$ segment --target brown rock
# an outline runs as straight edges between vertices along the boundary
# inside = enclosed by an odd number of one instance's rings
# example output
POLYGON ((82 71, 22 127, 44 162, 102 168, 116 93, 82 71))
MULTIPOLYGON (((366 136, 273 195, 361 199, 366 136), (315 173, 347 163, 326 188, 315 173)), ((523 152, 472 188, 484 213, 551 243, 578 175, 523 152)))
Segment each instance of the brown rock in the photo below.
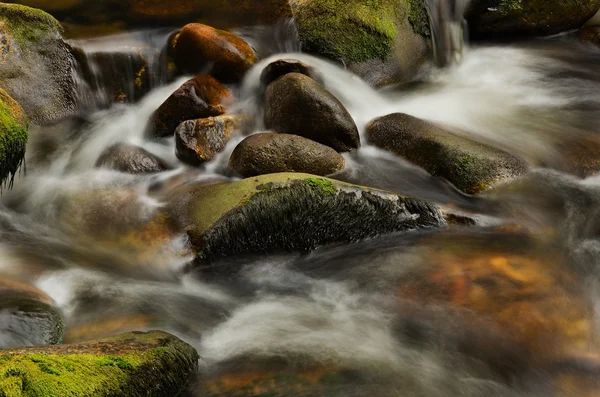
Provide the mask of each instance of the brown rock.
POLYGON ((179 125, 175 133, 176 151, 177 158, 183 162, 191 165, 198 166, 213 159, 216 155, 223 150, 230 139, 233 133, 240 126, 240 120, 237 116, 231 115, 225 115, 186 121, 179 125))
POLYGON ((343 157, 330 147, 321 144, 299 136, 286 134, 268 133, 262 133, 250 136, 240 143, 233 152, 229 162, 229 166, 244 177, 249 177, 266 174, 282 172, 299 172, 322 176, 330 175, 343 169, 345 165, 345 161, 343 157))
POLYGON ((360 140, 358 130, 351 116, 338 99, 311 78, 299 73, 289 73, 270 84, 267 88, 265 94, 265 124, 267 128, 278 132, 302 136, 331 147, 340 152, 349 151, 360 147, 360 140))
POLYGON ((176 129, 183 121, 220 115, 225 113, 227 106, 232 103, 233 98, 231 92, 214 78, 206 74, 201 74, 186 82, 169 97, 157 110, 154 114, 150 122, 149 133, 152 137, 163 137, 172 135, 176 129))
POLYGON ((102 154, 96 163, 96 167, 108 168, 127 173, 138 174, 157 173, 165 171, 170 168, 163 160, 140 147, 133 145, 123 143, 119 143, 107 148, 102 154))
POLYGON ((299 73, 305 75, 322 84, 323 82, 322 76, 313 68, 295 59, 280 59, 269 64, 262 72, 260 78, 261 83, 265 86, 267 86, 272 82, 289 73, 299 73))
POLYGON ((588 27, 580 29, 577 33, 577 37, 583 42, 596 45, 596 46, 600 46, 600 26, 591 26, 593 27, 588 27))
POLYGON ((257 61, 256 55, 252 49, 245 41, 233 34, 226 31, 216 29, 206 25, 193 23, 183 27, 175 41, 174 48, 174 57, 176 65, 182 72, 191 73, 197 73, 201 71, 206 71, 223 81, 239 81, 243 76, 257 61))

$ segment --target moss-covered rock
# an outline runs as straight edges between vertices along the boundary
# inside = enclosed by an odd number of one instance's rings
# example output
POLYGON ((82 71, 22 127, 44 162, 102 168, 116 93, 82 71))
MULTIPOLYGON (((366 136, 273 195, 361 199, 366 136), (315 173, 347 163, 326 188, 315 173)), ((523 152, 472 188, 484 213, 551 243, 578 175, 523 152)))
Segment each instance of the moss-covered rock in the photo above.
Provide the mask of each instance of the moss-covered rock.
POLYGON ((417 0, 290 0, 290 2, 304 51, 322 56, 343 63, 366 80, 376 85, 380 85, 400 81, 411 77, 427 52, 423 36, 428 34, 427 16, 423 3, 417 0))
POLYGON ((75 61, 69 47, 60 36, 61 28, 59 23, 51 16, 43 11, 19 5, 0 3, 0 86, 4 89, 21 104, 29 118, 36 123, 46 123, 54 121, 72 113, 76 106, 76 92, 74 74, 75 61))
POLYGON ((470 31, 474 37, 493 37, 504 38, 511 35, 515 36, 548 35, 580 27, 593 16, 600 8, 600 0, 473 0, 467 13, 470 31))
POLYGON ((26 146, 28 138, 28 129, 29 123, 22 108, 7 92, 0 88, 0 185, 8 180, 11 186, 15 175, 24 158, 26 146))
POLYGON ((55 305, 52 299, 43 292, 32 286, 25 284, 5 279, 0 279, 0 349, 18 346, 37 346, 60 343, 63 337, 64 323, 60 311, 55 305))
POLYGON ((362 187, 312 175, 297 173, 278 173, 249 178, 241 181, 199 186, 186 186, 172 192, 168 199, 172 213, 186 229, 197 252, 197 264, 207 265, 220 258, 245 254, 261 254, 273 252, 308 252, 322 245, 334 243, 348 243, 382 234, 443 225, 444 221, 438 208, 424 201, 400 196, 388 192, 362 187))
POLYGON ((457 187, 467 193, 475 193, 485 190, 493 183, 522 174, 526 169, 526 164, 519 159, 503 151, 454 134, 425 121, 405 114, 397 113, 372 120, 367 127, 367 134, 371 143, 383 149, 391 151, 403 157, 409 161, 423 168, 432 175, 445 177, 457 187))
POLYGON ((40 396, 55 397, 71 396, 75 397, 110 396, 132 397, 137 396, 177 396, 187 384, 189 377, 198 368, 198 354, 192 347, 172 335, 162 332, 155 331, 147 333, 133 332, 97 341, 73 345, 63 345, 40 348, 26 348, 0 351, 0 397, 36 397, 40 396))

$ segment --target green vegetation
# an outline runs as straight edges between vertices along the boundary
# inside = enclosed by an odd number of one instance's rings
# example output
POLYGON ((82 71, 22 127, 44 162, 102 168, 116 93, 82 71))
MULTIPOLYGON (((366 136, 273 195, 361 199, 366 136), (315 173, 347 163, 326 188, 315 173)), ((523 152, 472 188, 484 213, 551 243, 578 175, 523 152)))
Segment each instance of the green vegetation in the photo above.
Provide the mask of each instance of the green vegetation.
POLYGON ((315 188, 326 194, 336 194, 338 190, 331 180, 320 178, 308 178, 303 181, 312 188, 315 188))
POLYGON ((406 0, 406 5, 407 9, 408 19, 412 27, 414 32, 419 34, 423 36, 430 36, 431 34, 427 12, 424 0, 406 0))
POLYGON ((3 91, 0 94, 0 182, 4 183, 8 180, 11 186, 15 175, 23 161, 28 137, 27 127, 28 125, 18 104, 3 91))
POLYGON ((62 29, 60 23, 49 14, 41 10, 16 4, 8 4, 0 3, 0 16, 2 23, 6 24, 9 32, 17 41, 20 46, 27 46, 32 43, 36 43, 50 31, 60 32, 62 29))

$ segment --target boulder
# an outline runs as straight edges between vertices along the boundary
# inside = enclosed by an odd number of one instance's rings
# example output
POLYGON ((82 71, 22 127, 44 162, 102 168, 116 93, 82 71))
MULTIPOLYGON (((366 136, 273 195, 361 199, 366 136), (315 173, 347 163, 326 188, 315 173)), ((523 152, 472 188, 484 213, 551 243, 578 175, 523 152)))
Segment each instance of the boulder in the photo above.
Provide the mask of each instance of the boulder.
POLYGON ((222 81, 233 82, 241 80, 245 74, 258 60, 254 51, 246 42, 234 34, 205 25, 197 23, 192 23, 183 27, 174 41, 173 53, 176 66, 181 72, 192 73, 207 72, 222 81))
POLYGON ((0 185, 4 184, 8 179, 10 187, 14 179, 15 174, 20 167, 24 158, 26 146, 28 139, 28 131, 29 123, 22 108, 7 92, 0 88, 0 185))
MULTIPOLYGON (((382 234, 415 229, 441 226, 445 223, 438 208, 424 201, 404 197, 387 192, 344 183, 307 174, 295 173, 277 173, 245 179, 241 181, 199 186, 188 185, 172 191, 166 199, 172 215, 187 232, 197 253, 196 264, 210 266, 215 260, 230 256, 282 252, 308 252, 320 246, 335 243, 348 243, 382 234)), ((223 270, 216 266, 207 269, 215 271, 223 270)))
POLYGON ((226 112, 226 107, 231 104, 233 98, 231 92, 214 78, 206 74, 201 74, 189 80, 179 88, 156 110, 151 119, 149 125, 149 134, 156 138, 172 136, 179 124, 187 120, 202 118, 221 115, 226 112))
POLYGON ((60 311, 55 305, 52 299, 43 292, 32 286, 25 284, 5 279, 0 279, 0 349, 4 349, 17 346, 38 346, 61 343, 63 337, 64 323, 60 311))
POLYGON ((369 83, 378 86, 410 80, 416 73, 423 62, 427 60, 430 53, 426 38, 430 33, 424 2, 417 0, 379 0, 375 1, 353 0, 289 0, 298 30, 303 52, 319 55, 341 63, 369 83))
POLYGON ((580 29, 577 33, 578 39, 585 43, 592 44, 600 47, 600 26, 591 26, 580 29))
POLYGON ((123 143, 118 143, 106 149, 99 158, 96 163, 96 167, 108 168, 123 172, 134 174, 141 174, 158 173, 171 169, 163 160, 140 147, 134 145, 123 143))
POLYGON ((179 125, 175 133, 176 153, 177 158, 183 162, 190 165, 197 166, 214 159, 217 154, 224 150, 231 137, 235 130, 239 128, 241 121, 239 116, 233 115, 225 115, 186 121, 179 125))
POLYGON ((470 34, 477 38, 498 38, 502 39, 508 36, 526 36, 549 35, 580 27, 596 14, 600 7, 600 0, 549 1, 545 0, 473 0, 467 12, 470 34))
POLYGON ((265 91, 265 124, 266 128, 277 132, 302 136, 331 147, 339 152, 351 151, 360 147, 360 139, 358 129, 351 116, 339 100, 324 88, 311 78, 299 73, 289 73, 270 84, 265 91))
POLYGON ((125 397, 144 396, 177 396, 187 385, 190 377, 198 368, 198 355, 195 349, 174 336, 160 331, 153 331, 148 333, 134 332, 86 343, 38 348, 22 348, 3 351, 0 360, 0 391, 9 396, 121 396, 125 397))
POLYGON ((55 121, 73 113, 76 108, 76 86, 74 74, 75 60, 70 48, 60 36, 61 29, 60 24, 54 18, 42 11, 19 5, 0 3, 0 86, 19 102, 30 120, 39 124, 55 121))
POLYGON ((273 133, 262 133, 249 136, 238 145, 233 152, 229 161, 229 167, 244 177, 249 177, 266 174, 282 172, 299 172, 322 176, 330 175, 343 169, 345 165, 345 161, 343 157, 330 147, 318 143, 302 137, 294 135, 273 133))
POLYGON ((432 175, 445 177, 458 188, 467 193, 472 194, 485 190, 493 183, 522 174, 528 168, 524 162, 508 153, 500 150, 451 133, 430 123, 406 114, 397 113, 372 120, 367 127, 367 135, 369 140, 373 145, 392 152, 423 168, 432 175))
POLYGON ((295 59, 281 59, 268 64, 262 71, 260 78, 261 84, 265 87, 269 85, 272 82, 289 73, 299 73, 305 75, 322 84, 324 80, 317 70, 295 59))

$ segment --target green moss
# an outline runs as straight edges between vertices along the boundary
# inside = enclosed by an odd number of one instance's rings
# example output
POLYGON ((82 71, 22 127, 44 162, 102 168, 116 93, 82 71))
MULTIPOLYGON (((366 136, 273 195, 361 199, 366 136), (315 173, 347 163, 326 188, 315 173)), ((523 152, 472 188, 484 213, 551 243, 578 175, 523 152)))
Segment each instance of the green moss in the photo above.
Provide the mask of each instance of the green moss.
POLYGON ((8 180, 10 186, 13 183, 15 174, 22 163, 24 157, 28 135, 27 128, 20 123, 14 116, 12 109, 4 101, 0 101, 0 183, 4 183, 8 180))
POLYGON ((404 0, 316 0, 309 3, 301 3, 300 10, 295 15, 304 51, 316 53, 332 59, 357 62, 380 58, 385 59, 390 55, 391 49, 397 33, 397 23, 402 19, 404 11, 404 0))
POLYGON ((37 43, 45 35, 50 31, 61 32, 62 30, 59 22, 49 14, 41 10, 16 4, 8 4, 0 3, 0 16, 11 34, 17 41, 19 45, 26 46, 32 43, 37 43))
POLYGON ((308 178, 303 181, 308 185, 319 190, 325 194, 336 194, 338 190, 331 180, 320 178, 308 178))
POLYGON ((505 14, 513 12, 517 12, 522 11, 522 0, 501 0, 500 4, 499 5, 499 11, 505 14))

